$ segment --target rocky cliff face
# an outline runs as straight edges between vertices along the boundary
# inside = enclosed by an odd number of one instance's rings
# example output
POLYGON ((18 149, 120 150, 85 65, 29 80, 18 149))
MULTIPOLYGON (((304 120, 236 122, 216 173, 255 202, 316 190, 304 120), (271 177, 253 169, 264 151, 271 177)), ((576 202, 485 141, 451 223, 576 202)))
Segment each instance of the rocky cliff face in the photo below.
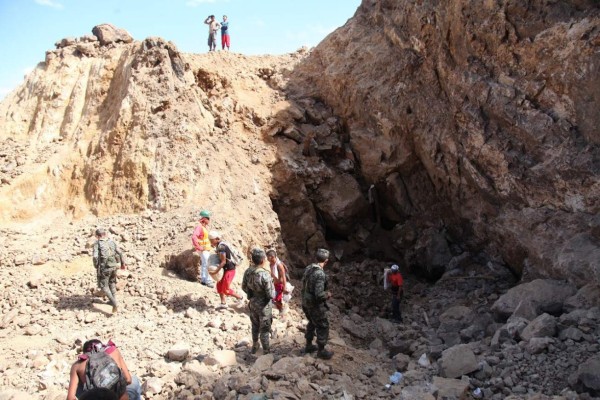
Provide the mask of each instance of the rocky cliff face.
POLYGON ((345 122, 344 136, 356 156, 364 191, 373 183, 384 222, 389 227, 397 249, 403 252, 409 266, 424 267, 437 263, 430 257, 421 257, 419 248, 434 249, 446 261, 466 251, 509 265, 516 273, 564 278, 579 284, 600 280, 600 179, 600 9, 595 1, 556 2, 532 0, 523 2, 507 1, 382 1, 364 0, 353 19, 332 34, 297 68, 288 88, 298 97, 309 96, 321 99, 345 122))
MULTIPOLYGON (((300 53, 277 57, 248 57, 226 53, 199 56, 181 54, 174 44, 157 37, 134 42, 124 31, 105 25, 104 30, 95 28, 95 35, 61 40, 20 87, 0 104, 0 125, 2 129, 0 212, 3 222, 21 222, 35 218, 40 224, 48 223, 48 215, 64 214, 77 219, 90 215, 102 216, 120 213, 137 213, 144 210, 173 211, 181 207, 206 208, 211 210, 230 239, 243 240, 245 249, 253 244, 270 245, 280 243, 278 218, 272 209, 269 194, 271 190, 270 166, 275 161, 277 148, 263 143, 260 125, 273 113, 288 104, 270 85, 275 85, 276 76, 268 84, 258 71, 292 67, 301 57, 300 53)), ((188 231, 180 239, 188 245, 188 231)))

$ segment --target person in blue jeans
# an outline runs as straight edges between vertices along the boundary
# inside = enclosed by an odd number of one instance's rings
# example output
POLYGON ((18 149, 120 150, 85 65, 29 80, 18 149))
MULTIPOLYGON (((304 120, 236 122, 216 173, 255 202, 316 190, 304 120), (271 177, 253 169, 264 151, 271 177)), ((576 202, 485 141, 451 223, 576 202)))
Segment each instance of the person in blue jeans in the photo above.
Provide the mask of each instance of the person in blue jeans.
POLYGON ((141 385, 139 380, 136 376, 131 374, 117 346, 110 340, 106 345, 96 338, 83 343, 83 353, 78 356, 78 360, 72 365, 70 373, 70 380, 68 390, 67 400, 77 400, 80 396, 84 394, 84 387, 86 380, 86 365, 92 353, 105 352, 112 358, 121 370, 123 379, 127 385, 124 392, 117 395, 118 400, 141 400, 141 385))

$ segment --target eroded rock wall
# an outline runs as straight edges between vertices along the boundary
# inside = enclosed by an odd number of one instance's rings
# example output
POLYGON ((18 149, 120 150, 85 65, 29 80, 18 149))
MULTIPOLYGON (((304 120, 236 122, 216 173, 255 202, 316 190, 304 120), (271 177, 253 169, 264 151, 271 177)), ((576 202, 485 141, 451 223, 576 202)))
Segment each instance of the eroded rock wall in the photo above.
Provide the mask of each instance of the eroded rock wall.
POLYGON ((345 120, 351 146, 367 184, 375 184, 385 218, 397 224, 395 232, 414 229, 418 236, 433 228, 473 251, 485 251, 490 258, 506 263, 518 273, 569 279, 578 284, 600 280, 600 237, 598 233, 600 202, 600 113, 596 110, 600 100, 600 14, 598 2, 500 1, 417 1, 365 0, 349 22, 325 39, 297 69, 289 87, 292 93, 321 99, 345 120))

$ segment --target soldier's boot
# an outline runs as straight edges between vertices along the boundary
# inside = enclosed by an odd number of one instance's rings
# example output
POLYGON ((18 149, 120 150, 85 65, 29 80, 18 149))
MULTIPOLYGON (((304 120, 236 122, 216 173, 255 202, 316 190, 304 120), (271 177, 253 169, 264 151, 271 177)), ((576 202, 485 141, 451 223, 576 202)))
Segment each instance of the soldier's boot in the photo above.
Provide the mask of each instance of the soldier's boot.
POLYGON ((251 354, 255 354, 258 350, 260 346, 259 342, 258 341, 254 341, 251 350, 251 354))
POLYGON ((317 346, 316 346, 311 342, 313 341, 307 341, 306 345, 305 346, 304 352, 308 354, 308 353, 312 353, 316 351, 317 350, 317 346))
POLYGON ((326 350, 324 345, 320 345, 320 343, 318 347, 317 357, 323 359, 327 360, 331 359, 334 354, 334 352, 326 350))
POLYGON ((263 345, 263 354, 269 354, 270 352, 270 346, 268 343, 267 345, 263 345))

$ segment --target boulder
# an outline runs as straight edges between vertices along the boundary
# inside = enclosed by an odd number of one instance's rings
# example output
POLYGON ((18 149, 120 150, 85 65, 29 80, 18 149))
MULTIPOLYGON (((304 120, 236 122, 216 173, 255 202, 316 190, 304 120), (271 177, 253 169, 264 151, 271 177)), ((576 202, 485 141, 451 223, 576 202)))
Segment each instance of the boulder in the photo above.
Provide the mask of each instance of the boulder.
POLYGON ((573 295, 576 291, 575 287, 567 283, 561 281, 546 279, 539 279, 519 285, 510 289, 495 302, 492 307, 492 311, 501 319, 505 319, 512 315, 519 306, 527 305, 529 308, 528 315, 519 315, 531 320, 544 312, 554 314, 560 313, 563 308, 563 304, 565 300, 573 295))
MULTIPOLYGON (((188 249, 178 254, 171 254, 168 258, 165 266, 168 270, 172 270, 181 276, 191 281, 199 281, 199 276, 200 254, 193 249, 188 249)), ((215 254, 211 254, 209 258, 209 266, 216 265, 219 263, 218 256, 215 254)))
POLYGON ((257 359, 254 364, 252 368, 252 370, 259 373, 269 369, 272 365, 274 361, 274 357, 273 354, 267 354, 259 357, 257 359))
POLYGON ((143 383, 142 388, 142 393, 147 397, 151 397, 158 394, 162 391, 164 385, 163 381, 159 378, 155 377, 151 377, 143 383))
POLYGON ((433 378, 433 384, 437 389, 437 399, 452 399, 461 400, 466 399, 467 394, 469 387, 469 380, 455 379, 449 379, 437 376, 433 378))
POLYGON ((579 392, 586 392, 594 396, 600 396, 600 356, 596 355, 579 365, 578 370, 569 377, 569 383, 573 388, 579 392))
POLYGON ((527 325, 520 335, 522 339, 527 341, 535 337, 551 337, 555 336, 557 327, 556 318, 548 314, 544 313, 536 318, 527 325))
POLYGON ((440 375, 445 378, 456 378, 474 371, 478 370, 478 363, 474 353, 468 345, 456 345, 442 352, 442 356, 438 362, 440 375))
POLYGON ((335 175, 331 180, 330 180, 319 187, 318 191, 319 195, 319 199, 316 203, 316 207, 320 212, 328 228, 340 235, 349 236, 352 232, 355 224, 357 220, 364 216, 368 208, 368 204, 362 193, 359 185, 355 178, 348 174, 335 175))
POLYGON ((548 348, 549 345, 554 343, 555 339, 548 337, 532 337, 527 343, 525 347, 526 351, 532 354, 537 354, 541 353, 548 348))
POLYGON ((576 294, 566 299, 564 303, 564 309, 567 313, 577 309, 587 309, 600 306, 600 285, 593 283, 591 283, 584 286, 578 290, 576 294))
POLYGON ((189 354, 189 345, 183 342, 179 342, 173 346, 169 349, 166 355, 167 359, 174 361, 184 361, 189 354))
POLYGON ((216 365, 220 367, 232 366, 237 364, 236 353, 232 350, 217 350, 209 356, 202 361, 207 365, 216 365))
POLYGON ((397 353, 393 358, 393 363, 396 370, 402 372, 406 371, 408 367, 411 360, 411 358, 407 355, 401 353, 397 353))
POLYGON ((129 33, 125 30, 114 26, 110 24, 101 24, 96 26, 92 30, 92 34, 97 37, 101 45, 105 46, 112 43, 116 43, 120 42, 125 43, 129 43, 133 42, 133 39, 129 33))

